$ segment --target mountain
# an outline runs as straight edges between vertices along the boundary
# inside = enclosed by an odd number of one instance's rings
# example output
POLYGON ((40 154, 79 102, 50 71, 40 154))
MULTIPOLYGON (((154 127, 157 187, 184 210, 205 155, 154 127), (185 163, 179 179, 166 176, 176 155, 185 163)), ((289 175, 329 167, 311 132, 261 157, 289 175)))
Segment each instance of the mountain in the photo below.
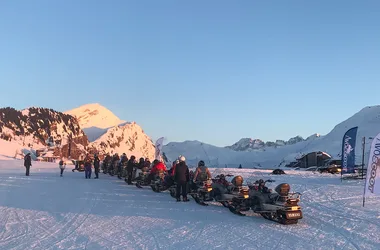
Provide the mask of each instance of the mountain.
POLYGON ((107 153, 113 154, 116 153, 121 154, 126 152, 127 156, 134 155, 139 158, 140 157, 147 157, 153 159, 154 157, 155 149, 154 145, 152 141, 144 132, 141 127, 134 122, 127 122, 110 128, 102 135, 97 139, 89 144, 89 148, 93 148, 102 154, 107 153))
MULTIPOLYGON (((346 131, 353 127, 358 126, 356 153, 356 163, 361 164, 362 151, 361 142, 362 137, 366 137, 365 153, 364 158, 366 163, 368 161, 371 138, 375 137, 380 131, 380 106, 370 106, 362 109, 351 117, 335 126, 329 133, 323 136, 316 134, 309 136, 306 140, 300 141, 294 144, 289 144, 279 147, 267 147, 261 150, 243 151, 235 151, 230 148, 218 147, 200 142, 195 141, 175 142, 170 143, 164 146, 163 151, 170 160, 175 159, 179 154, 183 154, 191 164, 195 165, 197 161, 201 159, 206 161, 209 165, 216 166, 221 166, 236 167, 241 163, 245 169, 259 166, 267 168, 272 168, 276 167, 282 163, 286 163, 295 160, 295 158, 303 154, 316 151, 322 151, 326 152, 336 159, 340 159, 342 139, 346 131)), ((248 140, 247 144, 252 145, 256 145, 248 140)))
POLYGON ((63 113, 76 117, 82 129, 91 128, 107 129, 125 122, 125 121, 121 120, 108 109, 98 103, 93 103, 91 104, 87 104, 73 109, 63 113))
POLYGON ((231 149, 235 151, 247 151, 258 150, 262 150, 268 147, 277 147, 287 145, 291 145, 295 144, 299 142, 306 141, 301 136, 297 136, 292 138, 291 137, 288 141, 280 140, 276 140, 275 142, 269 141, 265 142, 259 139, 245 138, 240 139, 239 141, 234 144, 230 146, 226 146, 226 148, 231 149))
POLYGON ((85 148, 89 143, 86 135, 81 129, 79 124, 76 118, 70 115, 50 109, 44 108, 29 108, 19 111, 13 108, 8 107, 0 109, 0 139, 18 144, 26 148, 35 148, 33 149, 44 148, 54 146, 58 149, 55 153, 55 155, 68 156, 68 143, 70 137, 72 144, 71 153, 73 157, 77 157, 80 153, 76 145, 78 144, 85 148))
POLYGON ((96 102, 95 104, 87 104, 66 112, 65 113, 75 116, 89 139, 88 151, 93 152, 98 152, 102 154, 108 153, 112 154, 116 153, 120 154, 125 153, 129 156, 134 155, 137 157, 148 157, 153 160, 155 149, 151 139, 146 135, 141 127, 134 122, 126 122, 120 119, 109 110, 96 102))
POLYGON ((126 122, 120 119, 107 109, 99 104, 88 104, 63 113, 51 109, 43 108, 30 108, 19 111, 12 108, 6 108, 0 109, 0 139, 2 139, 2 146, 8 145, 11 150, 0 149, 0 154, 10 157, 22 154, 20 152, 32 152, 35 160, 37 156, 48 157, 68 157, 70 150, 70 156, 74 159, 82 158, 84 154, 98 152, 102 154, 109 153, 125 153, 129 156, 144 157, 154 158, 155 148, 151 140, 144 132, 141 127, 134 122, 126 122), (37 149, 40 153, 36 152, 37 149))

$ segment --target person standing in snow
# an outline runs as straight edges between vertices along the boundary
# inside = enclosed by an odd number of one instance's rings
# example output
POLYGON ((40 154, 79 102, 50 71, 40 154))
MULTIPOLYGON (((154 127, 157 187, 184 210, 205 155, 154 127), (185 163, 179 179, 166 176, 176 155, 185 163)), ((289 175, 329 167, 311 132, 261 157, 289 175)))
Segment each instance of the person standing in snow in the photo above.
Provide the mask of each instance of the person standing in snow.
POLYGON ((94 160, 93 165, 94 163, 95 178, 93 179, 98 179, 99 177, 100 164, 100 160, 97 154, 95 152, 94 156, 94 160))
POLYGON ((85 160, 84 160, 85 178, 87 179, 91 179, 92 167, 92 161, 89 155, 90 154, 87 154, 85 160))
POLYGON ((65 164, 62 158, 59 163, 60 173, 61 178, 63 175, 64 170, 66 166, 66 162, 65 164))
POLYGON ((133 154, 127 164, 127 181, 128 185, 132 185, 132 176, 134 168, 138 167, 137 166, 137 164, 135 160, 135 156, 133 154))
POLYGON ((176 166, 174 176, 175 181, 177 185, 176 192, 176 196, 177 202, 181 201, 180 197, 182 193, 183 202, 184 201, 185 202, 189 201, 187 197, 187 185, 190 179, 190 176, 188 167, 185 162, 186 158, 182 155, 178 158, 179 162, 176 166))
POLYGON ((29 153, 27 153, 24 158, 24 166, 26 169, 26 176, 29 176, 30 170, 31 165, 32 167, 31 158, 31 154, 29 153))

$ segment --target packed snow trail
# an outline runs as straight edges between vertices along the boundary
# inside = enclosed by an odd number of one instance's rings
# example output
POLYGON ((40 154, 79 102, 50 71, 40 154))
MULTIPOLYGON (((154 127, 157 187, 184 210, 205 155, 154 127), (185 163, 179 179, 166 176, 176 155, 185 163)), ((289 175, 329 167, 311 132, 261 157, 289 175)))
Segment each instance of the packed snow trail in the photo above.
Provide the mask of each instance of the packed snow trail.
MULTIPOLYGON (((99 179, 84 179, 84 173, 72 172, 70 166, 65 170, 64 177, 59 177, 59 170, 57 164, 41 163, 34 163, 31 170, 31 176, 26 177, 22 165, 23 161, 15 160, 0 161, 0 249, 380 249, 380 199, 368 200, 366 208, 361 207, 361 198, 362 186, 360 181, 340 182, 338 177, 308 173, 300 174, 295 172, 285 176, 272 176, 276 181, 272 187, 282 182, 290 183, 293 191, 299 191, 303 193, 301 205, 305 216, 297 225, 284 226, 264 219, 260 216, 250 213, 245 217, 234 215, 227 209, 215 203, 207 207, 197 205, 194 201, 177 203, 168 193, 154 193, 149 188, 139 189, 113 177, 101 174, 99 179)), ((232 173, 239 173, 246 177, 265 178, 269 177, 265 171, 229 169, 232 173)))

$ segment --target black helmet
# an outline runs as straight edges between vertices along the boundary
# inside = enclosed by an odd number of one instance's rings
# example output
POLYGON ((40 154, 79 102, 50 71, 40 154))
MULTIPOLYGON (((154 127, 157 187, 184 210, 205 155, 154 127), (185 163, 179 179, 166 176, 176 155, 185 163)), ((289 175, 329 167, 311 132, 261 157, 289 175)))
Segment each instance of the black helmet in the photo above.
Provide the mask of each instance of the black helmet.
POLYGON ((220 176, 220 179, 225 179, 225 175, 224 174, 220 174, 219 178, 220 176))
POLYGON ((205 164, 203 160, 201 160, 200 162, 199 160, 198 167, 205 166, 205 164))

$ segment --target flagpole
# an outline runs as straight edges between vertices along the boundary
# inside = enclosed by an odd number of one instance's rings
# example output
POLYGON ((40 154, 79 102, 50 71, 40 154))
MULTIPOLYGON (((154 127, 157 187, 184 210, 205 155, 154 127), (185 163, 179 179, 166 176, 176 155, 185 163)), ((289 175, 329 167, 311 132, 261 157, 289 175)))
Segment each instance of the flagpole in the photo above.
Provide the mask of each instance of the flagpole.
POLYGON ((361 172, 362 176, 362 179, 364 179, 364 161, 365 147, 365 143, 366 139, 365 141, 365 135, 362 140, 362 174, 361 172))
POLYGON ((366 182, 364 182, 364 186, 363 199, 363 208, 365 205, 365 201, 366 187, 366 182))

